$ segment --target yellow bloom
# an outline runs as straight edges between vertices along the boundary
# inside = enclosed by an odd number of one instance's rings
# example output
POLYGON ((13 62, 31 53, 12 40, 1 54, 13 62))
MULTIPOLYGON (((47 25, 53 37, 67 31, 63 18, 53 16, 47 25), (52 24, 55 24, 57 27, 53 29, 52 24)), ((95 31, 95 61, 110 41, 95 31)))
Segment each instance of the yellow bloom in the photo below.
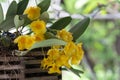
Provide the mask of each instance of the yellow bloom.
POLYGON ((51 73, 49 74, 54 73, 61 73, 60 68, 59 70, 60 67, 55 64, 53 64, 51 68, 50 67, 48 73, 51 73))
POLYGON ((44 35, 42 34, 34 34, 33 37, 34 37, 36 42, 39 41, 45 40, 44 35))
POLYGON ((53 60, 49 58, 44 58, 41 62, 41 66, 43 69, 47 69, 52 66, 53 62, 53 60))
POLYGON ((66 55, 71 56, 74 52, 75 54, 75 49, 77 48, 75 44, 76 43, 70 42, 64 47, 64 51, 66 55))
POLYGON ((80 43, 76 45, 75 54, 74 52, 71 56, 71 64, 75 64, 75 65, 79 64, 83 57, 84 52, 82 48, 82 44, 80 43))
POLYGON ((81 43, 77 44, 77 46, 78 50, 77 55, 79 58, 79 63, 81 61, 84 55, 84 50, 82 48, 82 43, 81 43))
POLYGON ((14 43, 18 43, 18 46, 19 50, 30 49, 30 48, 35 42, 34 38, 28 35, 25 35, 17 37, 14 41, 14 43))
POLYGON ((50 49, 47 53, 47 55, 50 55, 48 57, 52 58, 54 61, 59 55, 59 50, 57 49, 50 49))
POLYGON ((75 43, 71 42, 69 42, 64 48, 65 55, 67 55, 69 57, 71 64, 79 64, 83 57, 84 51, 83 53, 82 44, 80 43, 76 45, 75 43))
POLYGON ((65 55, 63 55, 63 54, 59 56, 56 60, 57 61, 55 61, 57 66, 65 66, 69 68, 70 68, 69 61, 69 57, 65 55))
POLYGON ((62 39, 67 42, 74 40, 73 39, 72 35, 69 31, 68 33, 65 29, 63 29, 57 32, 57 34, 58 38, 62 39))
POLYGON ((24 12, 24 14, 27 14, 27 16, 30 20, 34 20, 39 18, 40 16, 40 8, 38 7, 31 7, 27 8, 24 12))
POLYGON ((76 55, 78 54, 70 56, 72 57, 71 60, 71 64, 75 64, 75 65, 80 63, 80 60, 78 56, 76 55))
POLYGON ((46 25, 44 21, 36 20, 38 21, 33 21, 30 25, 32 31, 36 34, 44 34, 46 31, 46 25))

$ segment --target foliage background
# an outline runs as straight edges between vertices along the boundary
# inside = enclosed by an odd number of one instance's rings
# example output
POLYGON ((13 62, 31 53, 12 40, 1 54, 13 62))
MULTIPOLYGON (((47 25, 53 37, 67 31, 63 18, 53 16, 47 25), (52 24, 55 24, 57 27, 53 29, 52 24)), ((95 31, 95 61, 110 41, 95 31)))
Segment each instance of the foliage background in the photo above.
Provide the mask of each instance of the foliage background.
MULTIPOLYGON (((65 0, 62 2, 64 2, 63 6, 64 10, 70 13, 71 15, 76 14, 77 18, 76 18, 75 17, 74 22, 76 22, 79 20, 78 17, 80 17, 80 15, 84 15, 92 17, 91 22, 91 23, 86 31, 78 41, 82 41, 84 45, 85 51, 85 57, 83 60, 82 64, 85 71, 85 72, 80 80, 120 80, 119 73, 120 75, 120 67, 119 69, 120 63, 120 58, 119 60, 120 54, 116 50, 117 45, 118 45, 119 50, 120 44, 115 44, 117 43, 115 42, 118 41, 118 36, 120 36, 120 23, 119 25, 120 18, 118 17, 113 17, 115 15, 119 16, 119 10, 120 4, 119 0, 99 0, 101 1, 95 0, 74 0, 68 1, 70 0, 65 0), (113 16, 111 16, 112 14, 113 16), (79 16, 78 15, 79 13, 79 16)), ((71 24, 72 26, 72 23, 71 24)))
MULTIPOLYGON (((51 7, 49 10, 51 16, 57 19, 57 18, 62 17, 67 15, 71 15, 73 19, 73 20, 69 26, 68 27, 68 28, 75 24, 79 21, 85 16, 90 16, 91 18, 91 23, 83 35, 78 40, 78 41, 82 41, 84 46, 85 52, 85 56, 82 62, 82 65, 80 69, 82 69, 84 72, 85 73, 81 75, 81 78, 76 78, 74 77, 75 80, 120 80, 120 75, 119 77, 120 71, 120 54, 117 50, 116 48, 120 49, 120 45, 116 43, 118 42, 116 41, 120 41, 119 36, 120 38, 120 12, 119 14, 120 6, 120 1, 118 0, 77 0, 52 0, 51 7), (117 16, 114 16, 115 15, 117 16)), ((73 76, 74 74, 68 72, 64 72, 68 74, 68 76, 63 78, 65 80, 74 80, 70 77, 71 75, 73 76)), ((8 2, 11 0, 0 0, 1 3, 8 2)), ((35 0, 38 2, 41 0, 35 0)))

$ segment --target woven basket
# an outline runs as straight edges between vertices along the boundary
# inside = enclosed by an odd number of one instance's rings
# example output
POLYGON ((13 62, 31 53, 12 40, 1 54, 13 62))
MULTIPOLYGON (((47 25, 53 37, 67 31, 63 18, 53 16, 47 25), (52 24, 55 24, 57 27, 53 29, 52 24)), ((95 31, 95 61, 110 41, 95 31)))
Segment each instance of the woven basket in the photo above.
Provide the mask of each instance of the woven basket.
POLYGON ((28 80, 39 80, 37 79, 42 80, 59 80, 58 77, 58 76, 52 74, 48 74, 47 70, 42 70, 40 67, 40 62, 44 57, 44 55, 39 52, 41 51, 34 51, 29 53, 24 57, 25 71, 25 79, 28 80))
POLYGON ((0 80, 24 80, 24 67, 21 63, 21 58, 10 56, 0 56, 0 80))
POLYGON ((59 80, 58 75, 48 74, 46 70, 42 70, 40 67, 40 61, 44 58, 43 53, 42 55, 40 51, 32 51, 26 55, 22 57, 19 57, 11 55, 0 55, 0 80, 59 80))

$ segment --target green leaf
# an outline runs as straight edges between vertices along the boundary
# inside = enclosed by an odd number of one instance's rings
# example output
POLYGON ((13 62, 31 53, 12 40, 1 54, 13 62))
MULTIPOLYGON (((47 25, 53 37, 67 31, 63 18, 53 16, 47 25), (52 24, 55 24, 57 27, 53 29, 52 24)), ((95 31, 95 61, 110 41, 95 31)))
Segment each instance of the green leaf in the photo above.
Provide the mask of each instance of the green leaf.
POLYGON ((76 69, 72 67, 68 69, 69 68, 63 67, 62 66, 62 70, 70 71, 79 77, 81 77, 80 74, 84 74, 82 73, 84 72, 78 69, 76 69))
POLYGON ((84 72, 83 71, 76 69, 75 69, 71 67, 69 70, 75 74, 79 77, 81 77, 80 74, 84 72))
POLYGON ((17 12, 17 5, 16 1, 12 1, 12 2, 9 7, 7 11, 6 18, 6 19, 12 16, 15 16, 17 12))
POLYGON ((14 23, 14 17, 9 17, 9 18, 3 21, 0 25, 0 31, 3 30, 3 31, 7 31, 15 26, 14 23))
POLYGON ((0 5, 0 23, 4 20, 4 16, 3 11, 1 4, 0 5))
POLYGON ((23 0, 18 3, 17 12, 18 15, 24 14, 23 13, 26 8, 28 4, 29 0, 23 0))
POLYGON ((38 7, 42 8, 41 9, 41 13, 45 12, 45 10, 46 12, 49 7, 51 2, 51 0, 43 0, 42 2, 38 4, 38 7))
POLYGON ((14 23, 16 28, 17 28, 24 24, 24 19, 22 18, 21 20, 20 17, 21 16, 17 15, 14 17, 14 23))
POLYGON ((49 47, 55 45, 65 45, 67 43, 65 41, 57 39, 48 39, 40 42, 36 42, 30 49, 31 50, 36 48, 45 47, 49 47))
POLYGON ((49 32, 47 32, 43 35, 45 35, 45 39, 56 38, 56 37, 53 33, 49 32))
POLYGON ((90 22, 90 18, 88 17, 86 17, 86 18, 79 22, 73 27, 69 30, 73 35, 74 41, 76 41, 84 32, 87 28, 90 22))
POLYGON ((48 12, 43 12, 40 17, 40 19, 46 22, 49 20, 49 16, 48 12))
POLYGON ((52 29, 56 29, 60 30, 64 28, 71 22, 72 18, 69 16, 67 17, 62 18, 57 21, 51 26, 49 27, 52 29))
POLYGON ((32 21, 26 16, 28 15, 22 15, 24 16, 20 16, 24 18, 24 22, 23 26, 25 26, 31 23, 32 21))
POLYGON ((0 39, 0 40, 4 47, 9 47, 11 42, 11 41, 10 37, 4 36, 3 35, 0 39))

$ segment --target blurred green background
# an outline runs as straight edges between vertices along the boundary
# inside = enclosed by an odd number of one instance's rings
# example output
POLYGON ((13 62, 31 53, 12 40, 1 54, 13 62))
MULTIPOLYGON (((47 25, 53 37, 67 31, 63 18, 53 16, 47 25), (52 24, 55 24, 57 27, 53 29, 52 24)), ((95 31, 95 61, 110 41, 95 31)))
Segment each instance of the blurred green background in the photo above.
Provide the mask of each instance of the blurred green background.
MULTIPOLYGON (((84 73, 80 79, 77 80, 120 80, 120 50, 120 12, 119 14, 120 8, 120 0, 63 0, 63 4, 62 5, 65 11, 66 11, 72 15, 73 14, 77 14, 77 19, 74 18, 72 23, 70 24, 72 25, 79 21, 78 16, 79 18, 78 14, 83 16, 83 15, 92 17, 91 18, 91 22, 89 26, 85 32, 78 41, 84 42, 83 43, 85 51, 85 57, 81 63, 84 73)), ((72 79, 67 79, 70 80, 74 80, 72 79)))

